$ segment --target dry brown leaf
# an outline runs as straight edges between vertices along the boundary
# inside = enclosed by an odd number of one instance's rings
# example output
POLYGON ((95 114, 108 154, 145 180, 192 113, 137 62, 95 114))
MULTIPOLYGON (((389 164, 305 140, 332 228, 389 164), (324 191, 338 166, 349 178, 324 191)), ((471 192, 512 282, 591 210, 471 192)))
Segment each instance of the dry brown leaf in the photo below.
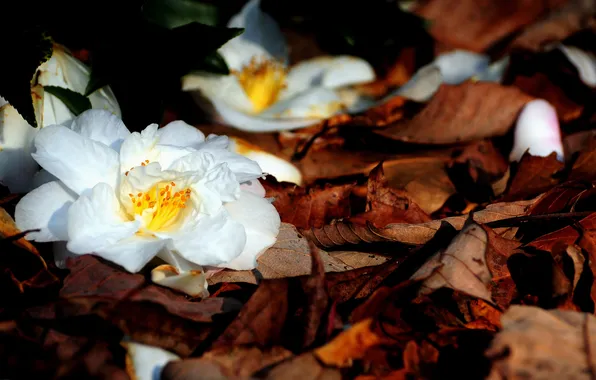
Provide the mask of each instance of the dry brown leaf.
POLYGON ((307 353, 297 356, 277 366, 270 371, 265 379, 266 380, 302 380, 306 379, 321 380, 340 380, 342 377, 338 369, 327 368, 321 365, 317 360, 312 353, 308 352, 307 353))
POLYGON ((423 223, 431 220, 430 216, 423 211, 411 198, 411 197, 406 191, 392 188, 388 186, 388 182, 384 175, 383 166, 381 162, 376 168, 372 170, 369 176, 367 188, 367 200, 365 212, 355 216, 350 217, 349 222, 357 224, 366 225, 368 221, 378 228, 382 228, 391 223, 423 223))
POLYGON ((340 260, 348 266, 354 268, 360 268, 379 265, 384 263, 391 259, 389 256, 379 254, 363 252, 351 251, 335 251, 329 253, 333 258, 340 260))
POLYGON ((595 25, 594 15, 596 14, 596 2, 593 0, 570 0, 563 7, 554 10, 541 20, 525 28, 521 34, 517 36, 511 44, 511 48, 529 50, 537 52, 543 50, 547 45, 561 41, 578 31, 592 27, 595 25))
POLYGON ((268 176, 266 180, 261 181, 266 191, 266 197, 274 198, 273 204, 279 212, 282 222, 290 223, 299 228, 320 227, 334 219, 339 218, 350 216, 350 208, 349 197, 353 187, 352 184, 333 186, 330 185, 322 187, 316 186, 308 188, 303 188, 291 183, 283 182, 278 182, 275 178, 268 176))
POLYGON ((492 279, 492 275, 488 267, 486 254, 488 249, 488 234, 481 226, 473 222, 469 222, 453 240, 447 248, 438 252, 432 257, 410 278, 414 281, 423 281, 419 291, 419 295, 429 294, 440 288, 447 287, 487 301, 494 303, 488 285, 492 279))
POLYGON ((582 150, 577 158, 574 163, 569 176, 569 179, 575 179, 585 181, 596 180, 596 137, 592 137, 592 138, 588 140, 586 148, 582 150))
POLYGON ((431 21, 430 32, 435 39, 449 46, 478 52, 482 52, 498 41, 536 20, 550 10, 562 5, 567 0, 552 0, 548 1, 532 0, 512 0, 490 1, 462 0, 425 0, 415 7, 415 12, 422 17, 431 21))
MULTIPOLYGON (((222 282, 243 282, 255 284, 264 279, 274 279, 307 275, 311 273, 312 263, 312 257, 309 252, 309 245, 307 239, 299 233, 293 225, 286 223, 282 223, 277 239, 276 243, 258 258, 257 263, 257 269, 242 271, 224 270, 217 273, 208 279, 208 283, 211 285, 222 282)), ((353 269, 353 268, 341 260, 330 255, 326 251, 318 250, 324 265, 326 272, 338 272, 353 269)))
POLYGON ((524 154, 511 181, 509 188, 502 200, 509 201, 523 199, 533 196, 546 191, 557 185, 561 180, 555 176, 564 168, 564 163, 557 160, 556 153, 554 152, 546 157, 533 156, 527 153, 524 154))
POLYGON ((425 108, 410 120, 402 121, 392 124, 386 128, 375 130, 376 133, 388 138, 408 142, 426 144, 448 144, 464 142, 490 137, 503 135, 512 127, 522 107, 533 98, 515 87, 486 82, 465 82, 459 85, 451 85, 443 84, 425 108))
POLYGON ((366 319, 357 323, 345 331, 341 333, 330 342, 314 351, 315 356, 325 364, 330 366, 341 367, 347 367, 351 366, 353 360, 362 358, 367 349, 382 343, 383 339, 372 330, 373 319, 366 319))
POLYGON ((537 307, 513 305, 502 317, 503 330, 497 334, 485 354, 492 362, 492 369, 487 379, 493 380, 506 379, 512 380, 521 379, 592 379, 596 362, 596 351, 592 349, 596 344, 596 320, 594 316, 589 314, 563 310, 544 310, 537 307))
MULTIPOLYGON (((0 207, 0 238, 8 238, 20 234, 21 232, 17 227, 13 218, 8 214, 4 208, 0 207)), ((38 250, 28 241, 24 237, 15 241, 14 244, 29 251, 30 252, 39 255, 38 250)))

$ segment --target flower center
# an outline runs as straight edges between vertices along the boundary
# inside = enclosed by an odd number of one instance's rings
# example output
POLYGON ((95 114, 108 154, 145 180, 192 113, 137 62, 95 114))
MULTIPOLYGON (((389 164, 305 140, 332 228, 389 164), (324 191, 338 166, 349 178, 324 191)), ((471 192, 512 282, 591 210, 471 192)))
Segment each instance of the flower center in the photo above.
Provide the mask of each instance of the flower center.
POLYGON ((147 230, 157 231, 170 226, 179 218, 182 209, 186 208, 186 203, 190 198, 191 191, 189 188, 178 191, 173 191, 176 185, 173 181, 169 183, 161 183, 156 185, 146 192, 140 192, 136 194, 129 194, 133 205, 132 213, 144 217, 147 230))
POLYGON ((276 62, 269 60, 258 62, 254 56, 249 64, 243 68, 240 72, 233 72, 237 77, 243 89, 249 98, 253 106, 254 112, 259 112, 265 109, 274 103, 277 99, 281 91, 285 86, 286 72, 282 65, 276 62))

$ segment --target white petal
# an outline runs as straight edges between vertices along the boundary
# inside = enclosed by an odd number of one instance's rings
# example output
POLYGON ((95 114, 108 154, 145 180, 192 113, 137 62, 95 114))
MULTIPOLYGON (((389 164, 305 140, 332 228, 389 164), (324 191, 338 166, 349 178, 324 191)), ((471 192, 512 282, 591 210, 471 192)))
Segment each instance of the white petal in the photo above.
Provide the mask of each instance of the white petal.
POLYGON ((23 197, 16 206, 15 213, 15 219, 17 227, 22 231, 34 229, 41 229, 41 232, 33 232, 27 235, 27 239, 42 242, 68 240, 68 232, 67 228, 68 216, 68 210, 75 200, 76 195, 59 182, 49 182, 35 189, 23 197))
POLYGON ((374 70, 372 67, 367 61, 360 58, 349 56, 338 56, 333 58, 328 69, 325 72, 322 78, 322 86, 329 88, 335 88, 369 82, 375 79, 376 77, 374 70))
POLYGON ((263 172, 274 176, 280 181, 292 182, 297 184, 301 184, 302 178, 300 171, 293 165, 289 162, 265 151, 243 140, 236 137, 231 137, 230 150, 234 152, 242 155, 258 163, 263 172))
POLYGON ((71 205, 68 214, 68 233, 69 239, 67 247, 70 251, 80 254, 91 253, 113 245, 133 235, 139 230, 141 223, 135 220, 129 221, 124 218, 124 214, 113 188, 104 183, 99 183, 93 189, 89 196, 84 195, 71 205))
POLYGON ((244 226, 246 233, 246 244, 240 256, 229 262, 220 265, 218 266, 239 270, 246 270, 256 268, 256 260, 264 251, 275 243, 281 223, 279 214, 273 205, 265 199, 248 192, 243 191, 238 201, 229 203, 225 205, 233 220, 239 222, 244 226))
POLYGON ((218 136, 214 139, 211 135, 205 143, 198 147, 200 152, 206 152, 212 155, 216 164, 226 163, 229 168, 234 174, 238 182, 242 183, 263 176, 263 171, 257 162, 249 158, 243 156, 228 149, 228 144, 226 144, 226 149, 221 149, 219 144, 225 139, 226 142, 230 140, 225 136, 218 136))
POLYGON ((229 168, 227 163, 220 163, 209 170, 203 178, 199 182, 199 183, 218 195, 223 202, 228 202, 236 200, 240 194, 240 187, 239 182, 233 172, 229 168))
POLYGON ((181 120, 177 120, 168 124, 162 128, 158 129, 157 134, 159 137, 159 144, 166 145, 171 145, 181 147, 194 147, 205 140, 205 135, 199 130, 181 120))
POLYGON ((105 182, 115 189, 119 175, 119 166, 118 153, 104 144, 84 137, 64 126, 53 125, 41 129, 35 139, 36 152, 32 155, 42 167, 59 179, 72 190, 79 194, 91 188, 99 182, 105 182))
POLYGON ((381 102, 385 102, 395 96, 401 96, 419 102, 425 102, 429 100, 439 88, 443 80, 441 72, 439 68, 433 64, 430 64, 419 69, 416 73, 405 85, 385 96, 381 102))
POLYGON ((167 249, 162 249, 158 255, 162 259, 172 265, 161 265, 155 268, 151 272, 151 277, 153 282, 162 286, 168 287, 185 293, 193 297, 208 297, 207 282, 205 274, 201 266, 195 264, 190 262, 171 250, 167 249))
POLYGON ((84 112, 74 119, 70 127, 71 129, 85 137, 102 143, 117 151, 119 151, 124 140, 131 134, 119 117, 106 110, 98 110, 92 109, 84 112))
POLYGON ((596 56, 593 54, 572 46, 568 46, 560 45, 559 48, 576 68, 582 81, 590 87, 596 87, 596 56))
POLYGON ((187 260, 199 265, 216 265, 228 262, 240 255, 244 248, 246 241, 246 234, 243 225, 231 219, 227 211, 223 207, 218 214, 212 216, 208 215, 202 215, 197 219, 192 227, 185 230, 176 232, 170 236, 173 240, 173 247, 179 254, 187 260))
POLYGON ((227 27, 244 28, 244 32, 239 36, 233 39, 220 48, 219 51, 225 59, 230 68, 237 70, 248 63, 253 55, 267 55, 283 62, 287 62, 288 58, 288 50, 284 36, 275 20, 260 9, 260 0, 250 0, 242 9, 240 13, 231 18, 227 27))
POLYGON ((528 149, 530 154, 537 156, 548 156, 553 152, 557 152, 557 157, 560 161, 564 161, 564 156, 560 130, 557 115, 555 108, 546 101, 541 99, 537 99, 529 102, 525 105, 520 114, 516 123, 514 135, 514 143, 510 157, 510 161, 519 161, 524 154, 528 149))
POLYGON ((33 147, 33 140, 38 130, 30 126, 15 109, 15 108, 8 104, 4 104, 0 109, 0 182, 9 188, 10 192, 24 192, 30 190, 32 186, 32 178, 34 174, 38 169, 38 165, 34 160, 31 155, 33 147))
POLYGON ((130 377, 137 380, 159 380, 161 377, 161 373, 166 364, 171 361, 175 361, 180 359, 178 356, 161 348, 132 342, 122 342, 122 346, 124 346, 127 351, 128 363, 132 364, 132 368, 128 367, 127 368, 130 377))
POLYGON ((483 55, 463 50, 457 50, 449 53, 442 54, 436 58, 435 63, 439 68, 443 77, 444 82, 450 84, 458 84, 486 70, 488 67, 490 61, 490 57, 483 55))
POLYGON ((91 103, 92 109, 96 109, 103 110, 107 111, 120 118, 122 117, 121 111, 118 103, 114 94, 109 86, 106 86, 90 94, 88 97, 91 103))
POLYGON ((142 269, 169 241, 166 239, 160 239, 153 237, 136 236, 135 235, 109 247, 95 251, 94 254, 119 265, 123 267, 130 272, 135 273, 142 269))
POLYGON ((241 184, 240 189, 241 187, 241 190, 249 192, 254 194, 260 197, 265 197, 266 193, 266 191, 262 184, 261 184, 259 180, 255 179, 255 180, 248 181, 241 184))
POLYGON ((291 130, 305 127, 320 122, 321 118, 292 118, 282 119, 266 117, 262 117, 258 115, 253 115, 239 111, 222 101, 211 99, 213 105, 216 111, 221 118, 223 122, 240 130, 254 132, 265 132, 291 130))
POLYGON ((323 119, 331 116, 341 110, 342 106, 341 99, 335 91, 331 89, 322 87, 313 87, 290 98, 277 102, 260 114, 261 117, 282 118, 323 119))
POLYGON ((241 86, 236 76, 232 75, 225 76, 206 73, 190 74, 182 78, 182 91, 200 90, 203 95, 212 102, 217 102, 222 104, 226 107, 236 110, 238 112, 251 113, 253 109, 253 105, 241 86))

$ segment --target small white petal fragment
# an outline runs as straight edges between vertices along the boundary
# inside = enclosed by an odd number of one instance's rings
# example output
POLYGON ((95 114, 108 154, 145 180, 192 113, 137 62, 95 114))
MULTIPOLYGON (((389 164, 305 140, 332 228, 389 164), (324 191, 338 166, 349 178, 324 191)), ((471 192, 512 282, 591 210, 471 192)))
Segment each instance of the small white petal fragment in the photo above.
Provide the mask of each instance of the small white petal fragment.
POLYGON ((207 289, 208 284, 204 272, 200 270, 180 271, 172 265, 161 265, 151 270, 151 278, 154 283, 166 287, 182 292, 192 297, 198 297, 205 298, 209 296, 207 289))
POLYGON ((468 79, 486 70, 488 67, 490 60, 488 56, 463 50, 455 50, 455 51, 439 55, 435 61, 435 63, 439 68, 443 77, 443 81, 448 84, 459 84, 468 79))
POLYGON ((236 137, 230 137, 230 150, 257 162, 264 173, 271 174, 279 181, 283 181, 295 183, 299 185, 302 183, 302 176, 299 170, 289 162, 265 151, 256 146, 251 144, 246 141, 236 137))
POLYGON ((596 56, 593 54, 572 46, 559 45, 559 48, 577 69, 581 80, 587 85, 591 87, 596 87, 596 56))
POLYGON ((131 379, 140 380, 157 380, 161 378, 161 373, 166 364, 180 359, 177 355, 158 347, 132 342, 121 342, 122 346, 126 349, 127 353, 126 358, 126 370, 131 379))
POLYGON ((516 123, 514 134, 514 144, 509 159, 512 161, 519 161, 526 151, 535 156, 541 156, 545 157, 549 155, 553 152, 556 152, 558 160, 563 161, 564 157, 563 146, 556 109, 546 101, 541 99, 537 99, 529 102, 525 105, 520 114, 516 123))

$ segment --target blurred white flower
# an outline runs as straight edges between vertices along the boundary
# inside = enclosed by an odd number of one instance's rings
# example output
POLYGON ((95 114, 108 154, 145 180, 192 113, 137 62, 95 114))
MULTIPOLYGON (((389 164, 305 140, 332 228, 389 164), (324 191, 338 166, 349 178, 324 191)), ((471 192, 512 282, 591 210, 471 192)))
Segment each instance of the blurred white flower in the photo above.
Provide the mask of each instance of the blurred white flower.
MULTIPOLYGON (((37 69, 35 82, 31 85, 37 124, 39 128, 55 124, 61 124, 70 120, 75 116, 62 101, 53 95, 43 91, 43 86, 55 86, 65 88, 83 94, 89 81, 91 71, 86 66, 58 45, 54 45, 53 53, 50 59, 44 63, 37 69)), ((38 130, 27 123, 12 105, 8 104, 4 99, 0 98, 0 182, 9 188, 11 192, 24 192, 31 189, 33 176, 38 170, 37 164, 31 157, 33 147, 32 142, 34 137, 38 130)), ((92 108, 107 110, 119 117, 121 116, 120 108, 110 88, 107 86, 92 93, 89 97, 92 108)))
POLYGON ((291 68, 287 68, 288 54, 286 43, 277 23, 268 15, 260 10, 260 0, 251 0, 244 7, 241 12, 230 20, 227 26, 245 28, 244 33, 228 42, 218 50, 223 57, 233 73, 227 76, 213 75, 207 73, 188 75, 183 80, 183 91, 199 90, 212 104, 217 114, 224 122, 242 130, 255 131, 266 131, 289 130, 313 124, 341 111, 350 111, 351 106, 337 90, 348 86, 371 81, 375 79, 374 69, 364 60, 352 56, 321 57, 301 62, 291 68))
POLYGON ((514 144, 510 156, 510 161, 519 161, 526 151, 535 156, 547 156, 555 152, 559 161, 564 161, 564 152, 556 109, 546 101, 541 99, 537 99, 529 102, 525 105, 520 114, 516 123, 514 134, 514 144))
POLYGON ((56 125, 43 128, 34 139, 36 152, 32 154, 41 167, 56 178, 45 183, 22 198, 15 209, 15 221, 21 230, 42 229, 28 234, 27 239, 43 242, 54 241, 67 241, 66 249, 72 254, 92 253, 122 266, 130 272, 137 272, 154 257, 158 256, 182 272, 202 270, 200 266, 207 265, 241 270, 254 268, 259 254, 275 243, 280 224, 279 215, 270 202, 252 191, 254 181, 263 174, 256 162, 228 150, 228 137, 211 135, 207 138, 198 130, 181 121, 175 121, 160 129, 154 123, 141 132, 131 133, 117 116, 103 110, 88 110, 73 120, 69 126, 56 125))

